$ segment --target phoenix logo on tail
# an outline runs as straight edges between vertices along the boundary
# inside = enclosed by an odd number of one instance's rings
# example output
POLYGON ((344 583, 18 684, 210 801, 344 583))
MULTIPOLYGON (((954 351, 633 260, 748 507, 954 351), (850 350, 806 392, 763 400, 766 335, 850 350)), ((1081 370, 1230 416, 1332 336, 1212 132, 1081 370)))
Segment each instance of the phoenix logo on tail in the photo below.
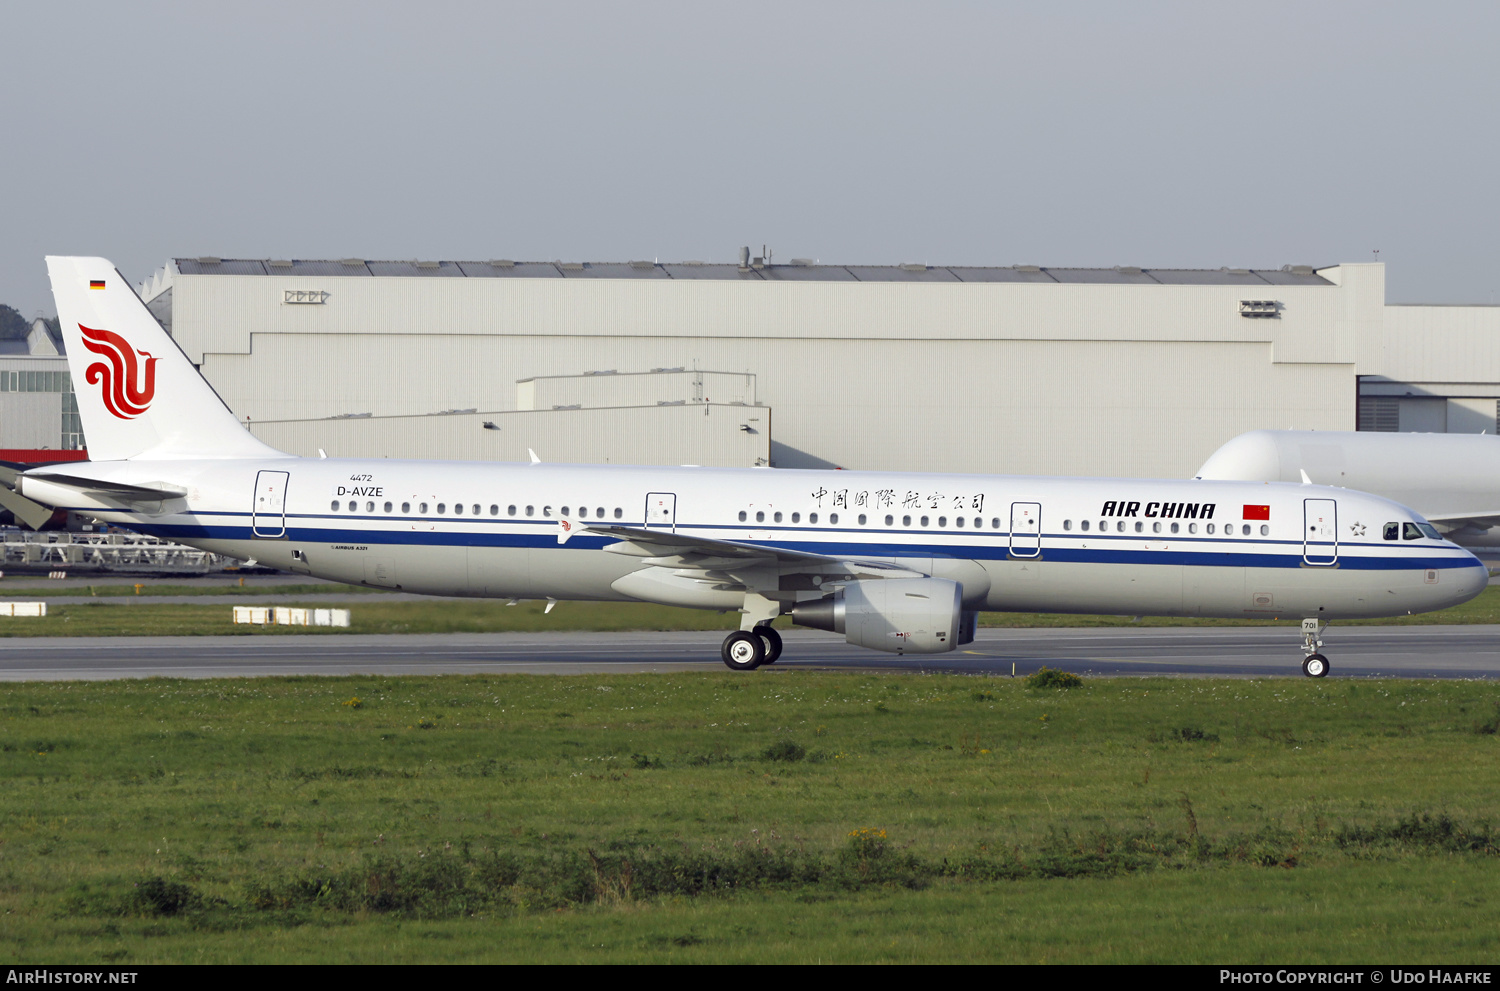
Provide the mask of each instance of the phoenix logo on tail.
POLYGON ((132 419, 147 411, 154 396, 155 386, 155 365, 158 359, 143 351, 136 351, 122 336, 106 330, 88 328, 79 324, 84 344, 89 350, 106 358, 109 362, 95 362, 85 369, 85 378, 90 385, 102 384, 102 398, 107 409, 118 419, 132 419), (137 359, 137 354, 146 359, 142 370, 137 359))

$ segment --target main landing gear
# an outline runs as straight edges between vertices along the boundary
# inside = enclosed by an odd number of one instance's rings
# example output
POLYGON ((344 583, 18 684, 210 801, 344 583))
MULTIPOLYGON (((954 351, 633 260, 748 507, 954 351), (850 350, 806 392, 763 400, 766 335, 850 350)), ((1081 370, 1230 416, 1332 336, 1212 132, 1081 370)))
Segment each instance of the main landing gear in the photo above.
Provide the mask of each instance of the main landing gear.
POLYGON ((1320 635, 1325 627, 1316 617, 1302 620, 1303 646, 1305 657, 1302 665, 1303 675, 1316 678, 1326 677, 1331 669, 1328 659, 1317 650, 1324 645, 1320 635))
POLYGON ((753 670, 761 665, 774 663, 781 655, 783 644, 782 638, 777 631, 767 625, 754 627, 752 631, 736 631, 728 635, 724 641, 721 651, 722 660, 731 670, 742 671, 753 670))

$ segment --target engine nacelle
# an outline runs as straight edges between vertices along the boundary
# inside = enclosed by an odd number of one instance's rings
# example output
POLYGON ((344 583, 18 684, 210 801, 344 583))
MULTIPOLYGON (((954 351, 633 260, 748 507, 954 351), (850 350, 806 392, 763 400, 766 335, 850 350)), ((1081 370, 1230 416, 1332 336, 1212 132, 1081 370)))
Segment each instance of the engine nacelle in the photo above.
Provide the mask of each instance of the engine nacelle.
POLYGON ((943 579, 926 577, 856 581, 819 600, 798 603, 791 612, 793 623, 844 634, 848 643, 892 653, 939 653, 954 650, 965 631, 972 640, 973 618, 962 609, 962 585, 943 579))

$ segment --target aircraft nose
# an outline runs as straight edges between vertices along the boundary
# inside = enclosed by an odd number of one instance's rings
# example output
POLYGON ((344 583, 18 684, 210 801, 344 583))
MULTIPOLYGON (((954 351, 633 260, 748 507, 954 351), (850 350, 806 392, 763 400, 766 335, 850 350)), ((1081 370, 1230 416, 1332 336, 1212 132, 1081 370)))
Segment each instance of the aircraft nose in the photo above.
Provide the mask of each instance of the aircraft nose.
POLYGON ((1447 583, 1448 589, 1448 606, 1455 606, 1475 598, 1487 588, 1490 578, 1488 567, 1474 555, 1469 554, 1469 564, 1452 570, 1453 580, 1447 583))

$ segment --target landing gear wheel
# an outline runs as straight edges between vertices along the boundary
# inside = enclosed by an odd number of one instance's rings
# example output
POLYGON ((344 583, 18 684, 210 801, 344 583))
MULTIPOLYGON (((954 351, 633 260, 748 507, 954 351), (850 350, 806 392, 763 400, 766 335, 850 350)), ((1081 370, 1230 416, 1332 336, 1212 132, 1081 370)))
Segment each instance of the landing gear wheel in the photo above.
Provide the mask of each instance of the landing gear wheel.
POLYGON ((773 664, 781 655, 783 647, 783 640, 779 633, 769 626, 757 626, 753 631, 764 643, 764 649, 765 655, 762 664, 773 664))
POLYGON ((765 662, 766 647, 760 636, 755 633, 743 631, 735 631, 727 636, 723 643, 721 655, 723 661, 731 670, 742 671, 753 670, 765 662))
POLYGON ((1302 667, 1303 672, 1307 677, 1320 678, 1326 677, 1330 670, 1330 666, 1327 658, 1320 654, 1314 653, 1305 658, 1302 667))

